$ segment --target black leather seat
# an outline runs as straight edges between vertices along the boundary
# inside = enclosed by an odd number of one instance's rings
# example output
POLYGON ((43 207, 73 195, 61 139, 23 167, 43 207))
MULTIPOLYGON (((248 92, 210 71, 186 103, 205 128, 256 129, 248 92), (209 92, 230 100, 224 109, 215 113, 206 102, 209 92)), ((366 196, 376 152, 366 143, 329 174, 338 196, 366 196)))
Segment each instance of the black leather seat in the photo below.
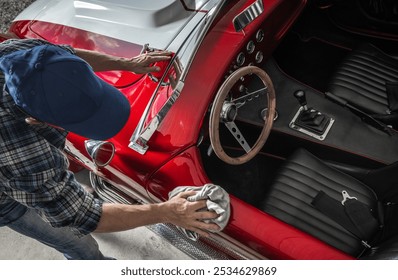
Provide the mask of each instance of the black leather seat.
POLYGON ((332 78, 328 88, 329 92, 342 98, 352 105, 371 115, 375 118, 387 124, 397 127, 398 123, 398 59, 388 55, 376 47, 370 44, 364 44, 349 54, 341 64, 332 78))
MULTIPOLYGON (((352 197, 356 197, 362 204, 367 206, 373 219, 377 220, 378 199, 374 191, 368 186, 356 179, 328 165, 305 150, 298 150, 286 163, 280 171, 267 196, 262 205, 263 210, 273 216, 303 231, 308 233, 330 245, 343 251, 355 257, 359 257, 376 259, 380 256, 394 258, 398 256, 398 237, 394 241, 390 241, 395 247, 383 246, 375 248, 372 250, 366 250, 361 240, 354 235, 329 215, 326 215, 312 204, 315 198, 320 192, 324 192, 329 197, 340 204, 343 199, 342 192, 345 191, 352 197)), ((371 240, 380 232, 379 223, 368 231, 371 240)))

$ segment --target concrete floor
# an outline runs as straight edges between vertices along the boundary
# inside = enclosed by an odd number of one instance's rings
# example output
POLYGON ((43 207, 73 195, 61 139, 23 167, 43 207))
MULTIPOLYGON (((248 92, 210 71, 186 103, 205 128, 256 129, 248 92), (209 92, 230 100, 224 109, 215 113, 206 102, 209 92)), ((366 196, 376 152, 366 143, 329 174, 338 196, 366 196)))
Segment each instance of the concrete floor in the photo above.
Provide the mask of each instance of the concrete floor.
POLYGON ((36 1, 34 0, 0 0, 0 32, 4 33, 7 32, 8 27, 16 16, 21 11, 26 7, 32 3, 36 1))
MULTIPOLYGON (((187 255, 173 246, 161 237, 144 227, 124 232, 105 234, 95 234, 93 235, 98 242, 103 253, 108 256, 111 256, 119 260, 165 260, 169 259, 182 260, 191 259, 187 255)), ((65 258, 59 252, 40 243, 32 239, 28 238, 5 227, 1 227, 0 230, 0 260, 62 260, 65 258)))

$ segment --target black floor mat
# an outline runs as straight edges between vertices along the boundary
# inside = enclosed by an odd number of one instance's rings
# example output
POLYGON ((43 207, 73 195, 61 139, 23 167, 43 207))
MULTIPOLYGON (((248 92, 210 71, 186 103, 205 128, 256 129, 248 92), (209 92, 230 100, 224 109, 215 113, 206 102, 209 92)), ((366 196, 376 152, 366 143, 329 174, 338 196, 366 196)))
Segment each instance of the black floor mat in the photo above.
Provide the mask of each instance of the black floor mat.
POLYGON ((214 153, 208 157, 205 150, 206 149, 202 148, 202 158, 207 175, 212 181, 214 183, 221 186, 229 193, 255 207, 259 206, 263 200, 269 189, 269 185, 274 181, 274 178, 283 160, 259 154, 253 159, 247 163, 240 165, 229 165, 221 161, 214 153))
POLYGON ((347 50, 337 47, 314 38, 305 41, 300 39, 299 35, 295 34, 289 34, 284 40, 275 53, 274 57, 281 68, 288 74, 298 80, 320 91, 324 92, 331 77, 339 63, 343 59, 347 53, 347 50))

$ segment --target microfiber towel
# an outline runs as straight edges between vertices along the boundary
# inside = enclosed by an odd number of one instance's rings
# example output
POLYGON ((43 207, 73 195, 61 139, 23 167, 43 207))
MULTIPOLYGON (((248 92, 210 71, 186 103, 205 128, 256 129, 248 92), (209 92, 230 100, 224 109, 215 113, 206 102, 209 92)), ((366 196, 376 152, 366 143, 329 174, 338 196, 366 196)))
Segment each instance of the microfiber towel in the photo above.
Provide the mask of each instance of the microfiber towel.
MULTIPOLYGON (((216 218, 208 221, 216 224, 221 228, 215 232, 222 231, 228 223, 230 215, 230 201, 228 193, 224 189, 217 185, 207 184, 201 187, 190 187, 184 186, 175 188, 174 190, 169 193, 169 200, 173 197, 182 192, 189 191, 197 191, 196 194, 187 198, 188 201, 192 202, 206 199, 207 210, 216 212, 219 216, 216 218)), ((195 232, 178 227, 178 229, 182 232, 189 238, 194 241, 196 241, 199 239, 199 235, 195 232)))

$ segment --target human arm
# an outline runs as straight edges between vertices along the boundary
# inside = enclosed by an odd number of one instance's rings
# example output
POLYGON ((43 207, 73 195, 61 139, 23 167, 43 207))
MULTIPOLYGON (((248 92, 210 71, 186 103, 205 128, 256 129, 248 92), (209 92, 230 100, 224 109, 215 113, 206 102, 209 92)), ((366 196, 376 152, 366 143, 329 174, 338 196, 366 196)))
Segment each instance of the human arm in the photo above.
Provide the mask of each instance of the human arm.
POLYGON ((93 51, 81 49, 75 49, 75 54, 84 60, 89 63, 95 72, 115 70, 124 70, 133 72, 137 74, 142 74, 152 72, 156 72, 160 70, 158 67, 153 65, 155 63, 160 61, 169 60, 171 53, 166 51, 153 52, 141 54, 137 56, 130 58, 126 58, 109 55, 93 51))
MULTIPOLYGON (((145 53, 139 55, 131 58, 120 57, 85 49, 73 48, 68 45, 57 45, 60 47, 69 50, 87 62, 92 67, 95 72, 117 70, 131 71, 137 74, 143 74, 151 72, 156 72, 160 70, 157 66, 152 65, 157 62, 171 59, 171 52, 165 51, 160 51, 145 53)), ((0 36, 6 39, 16 39, 14 40, 8 40, 0 50, 0 54, 2 55, 22 49, 26 49, 41 45, 53 44, 49 42, 41 39, 21 39, 15 38, 10 34, 6 34, 0 33, 0 36)))
POLYGON ((183 228, 196 232, 201 235, 207 237, 209 236, 208 230, 216 231, 220 228, 215 224, 203 222, 206 220, 213 219, 217 217, 216 213, 209 211, 197 211, 206 207, 206 201, 204 200, 193 202, 188 202, 186 198, 196 193, 191 191, 189 192, 184 192, 165 202, 156 204, 140 205, 106 204, 103 205, 101 219, 95 232, 104 232, 121 231, 157 223, 170 223, 183 228))
POLYGON ((11 33, 7 32, 9 33, 1 33, 0 31, 0 40, 1 38, 6 39, 19 39, 15 34, 11 33))
POLYGON ((168 201, 156 204, 142 205, 107 204, 100 201, 85 191, 70 171, 66 171, 67 163, 61 151, 50 144, 33 131, 40 132, 37 126, 29 128, 22 122, 17 122, 18 126, 9 127, 8 131, 15 130, 8 142, 7 148, 0 157, 0 161, 3 165, 4 174, 10 174, 2 179, 2 184, 6 189, 5 194, 21 203, 38 210, 44 218, 55 227, 70 227, 75 228, 81 233, 86 234, 95 230, 99 232, 113 232, 126 230, 146 225, 158 223, 170 223, 183 228, 194 231, 204 236, 208 236, 207 230, 218 231, 218 226, 214 224, 207 224, 203 220, 213 219, 217 217, 216 213, 201 210, 206 207, 205 201, 189 202, 185 199, 195 192, 186 192, 168 201), (16 131, 24 131, 18 139, 16 131), (10 161, 8 155, 13 155, 14 160, 10 161))

